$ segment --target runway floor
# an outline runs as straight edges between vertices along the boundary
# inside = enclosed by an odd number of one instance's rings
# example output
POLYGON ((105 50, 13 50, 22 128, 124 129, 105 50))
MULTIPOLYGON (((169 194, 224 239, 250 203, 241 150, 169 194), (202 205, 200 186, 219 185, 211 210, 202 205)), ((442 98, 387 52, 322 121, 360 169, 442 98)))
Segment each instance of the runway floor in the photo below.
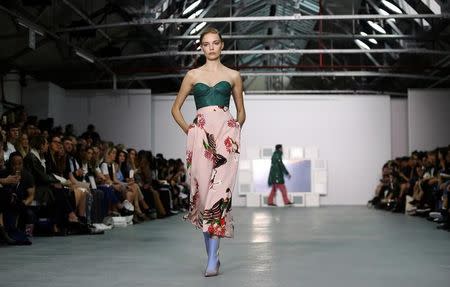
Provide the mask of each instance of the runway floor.
POLYGON ((450 286, 450 232, 435 230, 435 225, 423 219, 368 209, 364 207, 343 207, 291 208, 234 208, 235 225, 235 238, 221 241, 221 274, 217 277, 205 278, 201 275, 207 261, 201 233, 182 221, 180 215, 120 229, 114 229, 102 235, 41 238, 35 238, 32 247, 0 247, 0 286, 64 287, 69 286, 121 287, 136 286, 157 287, 180 286, 259 286, 325 286, 329 287, 344 286, 450 286))

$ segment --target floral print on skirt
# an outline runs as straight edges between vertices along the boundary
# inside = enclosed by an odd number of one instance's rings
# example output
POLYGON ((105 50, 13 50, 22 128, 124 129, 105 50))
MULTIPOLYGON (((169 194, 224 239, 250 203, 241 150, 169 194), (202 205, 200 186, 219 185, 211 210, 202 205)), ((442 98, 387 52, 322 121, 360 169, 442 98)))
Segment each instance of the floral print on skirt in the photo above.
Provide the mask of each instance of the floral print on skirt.
POLYGON ((232 214, 232 195, 235 183, 240 151, 240 125, 231 115, 227 107, 213 106, 208 106, 199 109, 193 124, 189 128, 187 139, 186 160, 191 185, 190 204, 189 211, 185 218, 202 231, 220 237, 233 237, 234 230, 232 214))

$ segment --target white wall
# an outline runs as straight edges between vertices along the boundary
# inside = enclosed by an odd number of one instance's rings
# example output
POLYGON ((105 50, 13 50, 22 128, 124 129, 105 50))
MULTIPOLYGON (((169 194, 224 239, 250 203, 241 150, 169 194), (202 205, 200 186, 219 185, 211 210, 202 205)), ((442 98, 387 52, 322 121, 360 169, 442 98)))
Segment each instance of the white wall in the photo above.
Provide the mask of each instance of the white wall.
POLYGON ((66 90, 65 93, 60 89, 54 88, 54 94, 50 95, 51 102, 49 114, 55 119, 55 123, 63 126, 69 123, 73 123, 77 133, 81 133, 86 130, 87 125, 91 123, 95 124, 97 130, 103 139, 112 141, 117 144, 122 143, 127 146, 142 149, 151 149, 151 90, 66 90))
POLYGON ((41 119, 44 119, 48 117, 49 109, 49 90, 50 82, 41 82, 33 80, 29 80, 26 87, 23 87, 22 93, 22 97, 21 102, 24 106, 29 115, 34 115, 41 119))
POLYGON ((11 103, 20 104, 21 102, 21 90, 22 88, 19 81, 20 81, 20 77, 18 73, 19 72, 12 72, 7 74, 3 77, 5 98, 7 102, 11 103))
MULTIPOLYGON (((348 204, 365 204, 372 195, 380 174, 381 165, 391 157, 391 127, 390 100, 389 96, 366 96, 362 95, 342 96, 320 96, 246 95, 245 100, 247 115, 247 120, 243 128, 241 146, 242 158, 246 158, 246 148, 253 146, 272 146, 278 143, 282 143, 286 146, 318 146, 321 158, 328 161, 329 180, 328 178, 329 194, 322 198, 321 204, 329 205, 348 204)), ((154 141, 152 149, 156 152, 161 152, 168 157, 185 157, 185 135, 173 121, 170 111, 174 96, 153 96, 154 141)), ((195 109, 193 100, 190 96, 182 109, 187 121, 191 122, 194 117, 195 109)))
POLYGON ((426 90, 412 89, 408 91, 408 108, 409 130, 409 151, 420 150, 431 150, 439 146, 447 146, 450 142, 450 130, 449 126, 450 120, 450 89, 430 89, 426 90))
POLYGON ((406 156, 409 154, 408 143, 408 105, 407 98, 391 98, 391 140, 392 154, 392 158, 406 156))

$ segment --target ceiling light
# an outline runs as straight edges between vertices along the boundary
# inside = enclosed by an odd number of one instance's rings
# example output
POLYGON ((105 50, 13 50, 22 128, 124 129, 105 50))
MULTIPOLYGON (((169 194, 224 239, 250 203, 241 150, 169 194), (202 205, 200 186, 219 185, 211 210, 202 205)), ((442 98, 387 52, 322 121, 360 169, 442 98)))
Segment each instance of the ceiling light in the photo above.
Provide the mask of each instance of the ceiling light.
MULTIPOLYGON (((388 12, 383 9, 379 8, 378 10, 379 14, 384 15, 390 15, 388 12)), ((390 18, 386 20, 389 21, 395 22, 397 21, 393 18, 390 18)))
POLYGON ((392 3, 388 1, 384 0, 381 1, 383 5, 387 7, 387 8, 393 12, 400 14, 403 14, 402 10, 398 7, 392 3))
POLYGON ((362 41, 358 39, 356 39, 355 42, 361 49, 369 50, 371 49, 367 44, 362 41))
MULTIPOLYGON (((378 44, 378 42, 373 38, 369 38, 368 41, 374 44, 378 44)), ((359 33, 364 36, 368 36, 368 34, 362 31, 362 32, 359 33)))
POLYGON ((370 20, 366 22, 375 30, 383 34, 386 34, 386 32, 384 28, 383 28, 378 24, 370 20))
POLYGON ((196 1, 186 8, 182 13, 182 15, 185 15, 191 12, 201 4, 201 0, 197 0, 199 1, 196 1))
POLYGON ((204 10, 205 9, 201 9, 197 11, 188 17, 188 19, 192 19, 198 17, 204 10))
POLYGON ((75 51, 76 55, 77 55, 87 61, 91 63, 94 63, 94 57, 87 54, 78 50, 75 51))
POLYGON ((205 22, 201 22, 203 23, 198 24, 195 28, 191 30, 189 34, 192 35, 198 33, 201 29, 205 27, 207 23, 205 22))

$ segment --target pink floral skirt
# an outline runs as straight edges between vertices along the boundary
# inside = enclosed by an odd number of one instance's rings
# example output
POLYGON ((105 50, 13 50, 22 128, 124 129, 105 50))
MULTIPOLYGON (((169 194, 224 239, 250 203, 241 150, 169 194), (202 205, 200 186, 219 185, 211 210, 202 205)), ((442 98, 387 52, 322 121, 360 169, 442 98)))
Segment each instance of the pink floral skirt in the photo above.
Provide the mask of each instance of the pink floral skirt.
POLYGON ((184 218, 203 231, 219 237, 233 237, 234 230, 232 212, 232 195, 236 179, 240 149, 240 125, 231 115, 227 107, 208 106, 199 109, 193 124, 189 128, 187 139, 186 160, 191 186, 189 213, 184 218))

